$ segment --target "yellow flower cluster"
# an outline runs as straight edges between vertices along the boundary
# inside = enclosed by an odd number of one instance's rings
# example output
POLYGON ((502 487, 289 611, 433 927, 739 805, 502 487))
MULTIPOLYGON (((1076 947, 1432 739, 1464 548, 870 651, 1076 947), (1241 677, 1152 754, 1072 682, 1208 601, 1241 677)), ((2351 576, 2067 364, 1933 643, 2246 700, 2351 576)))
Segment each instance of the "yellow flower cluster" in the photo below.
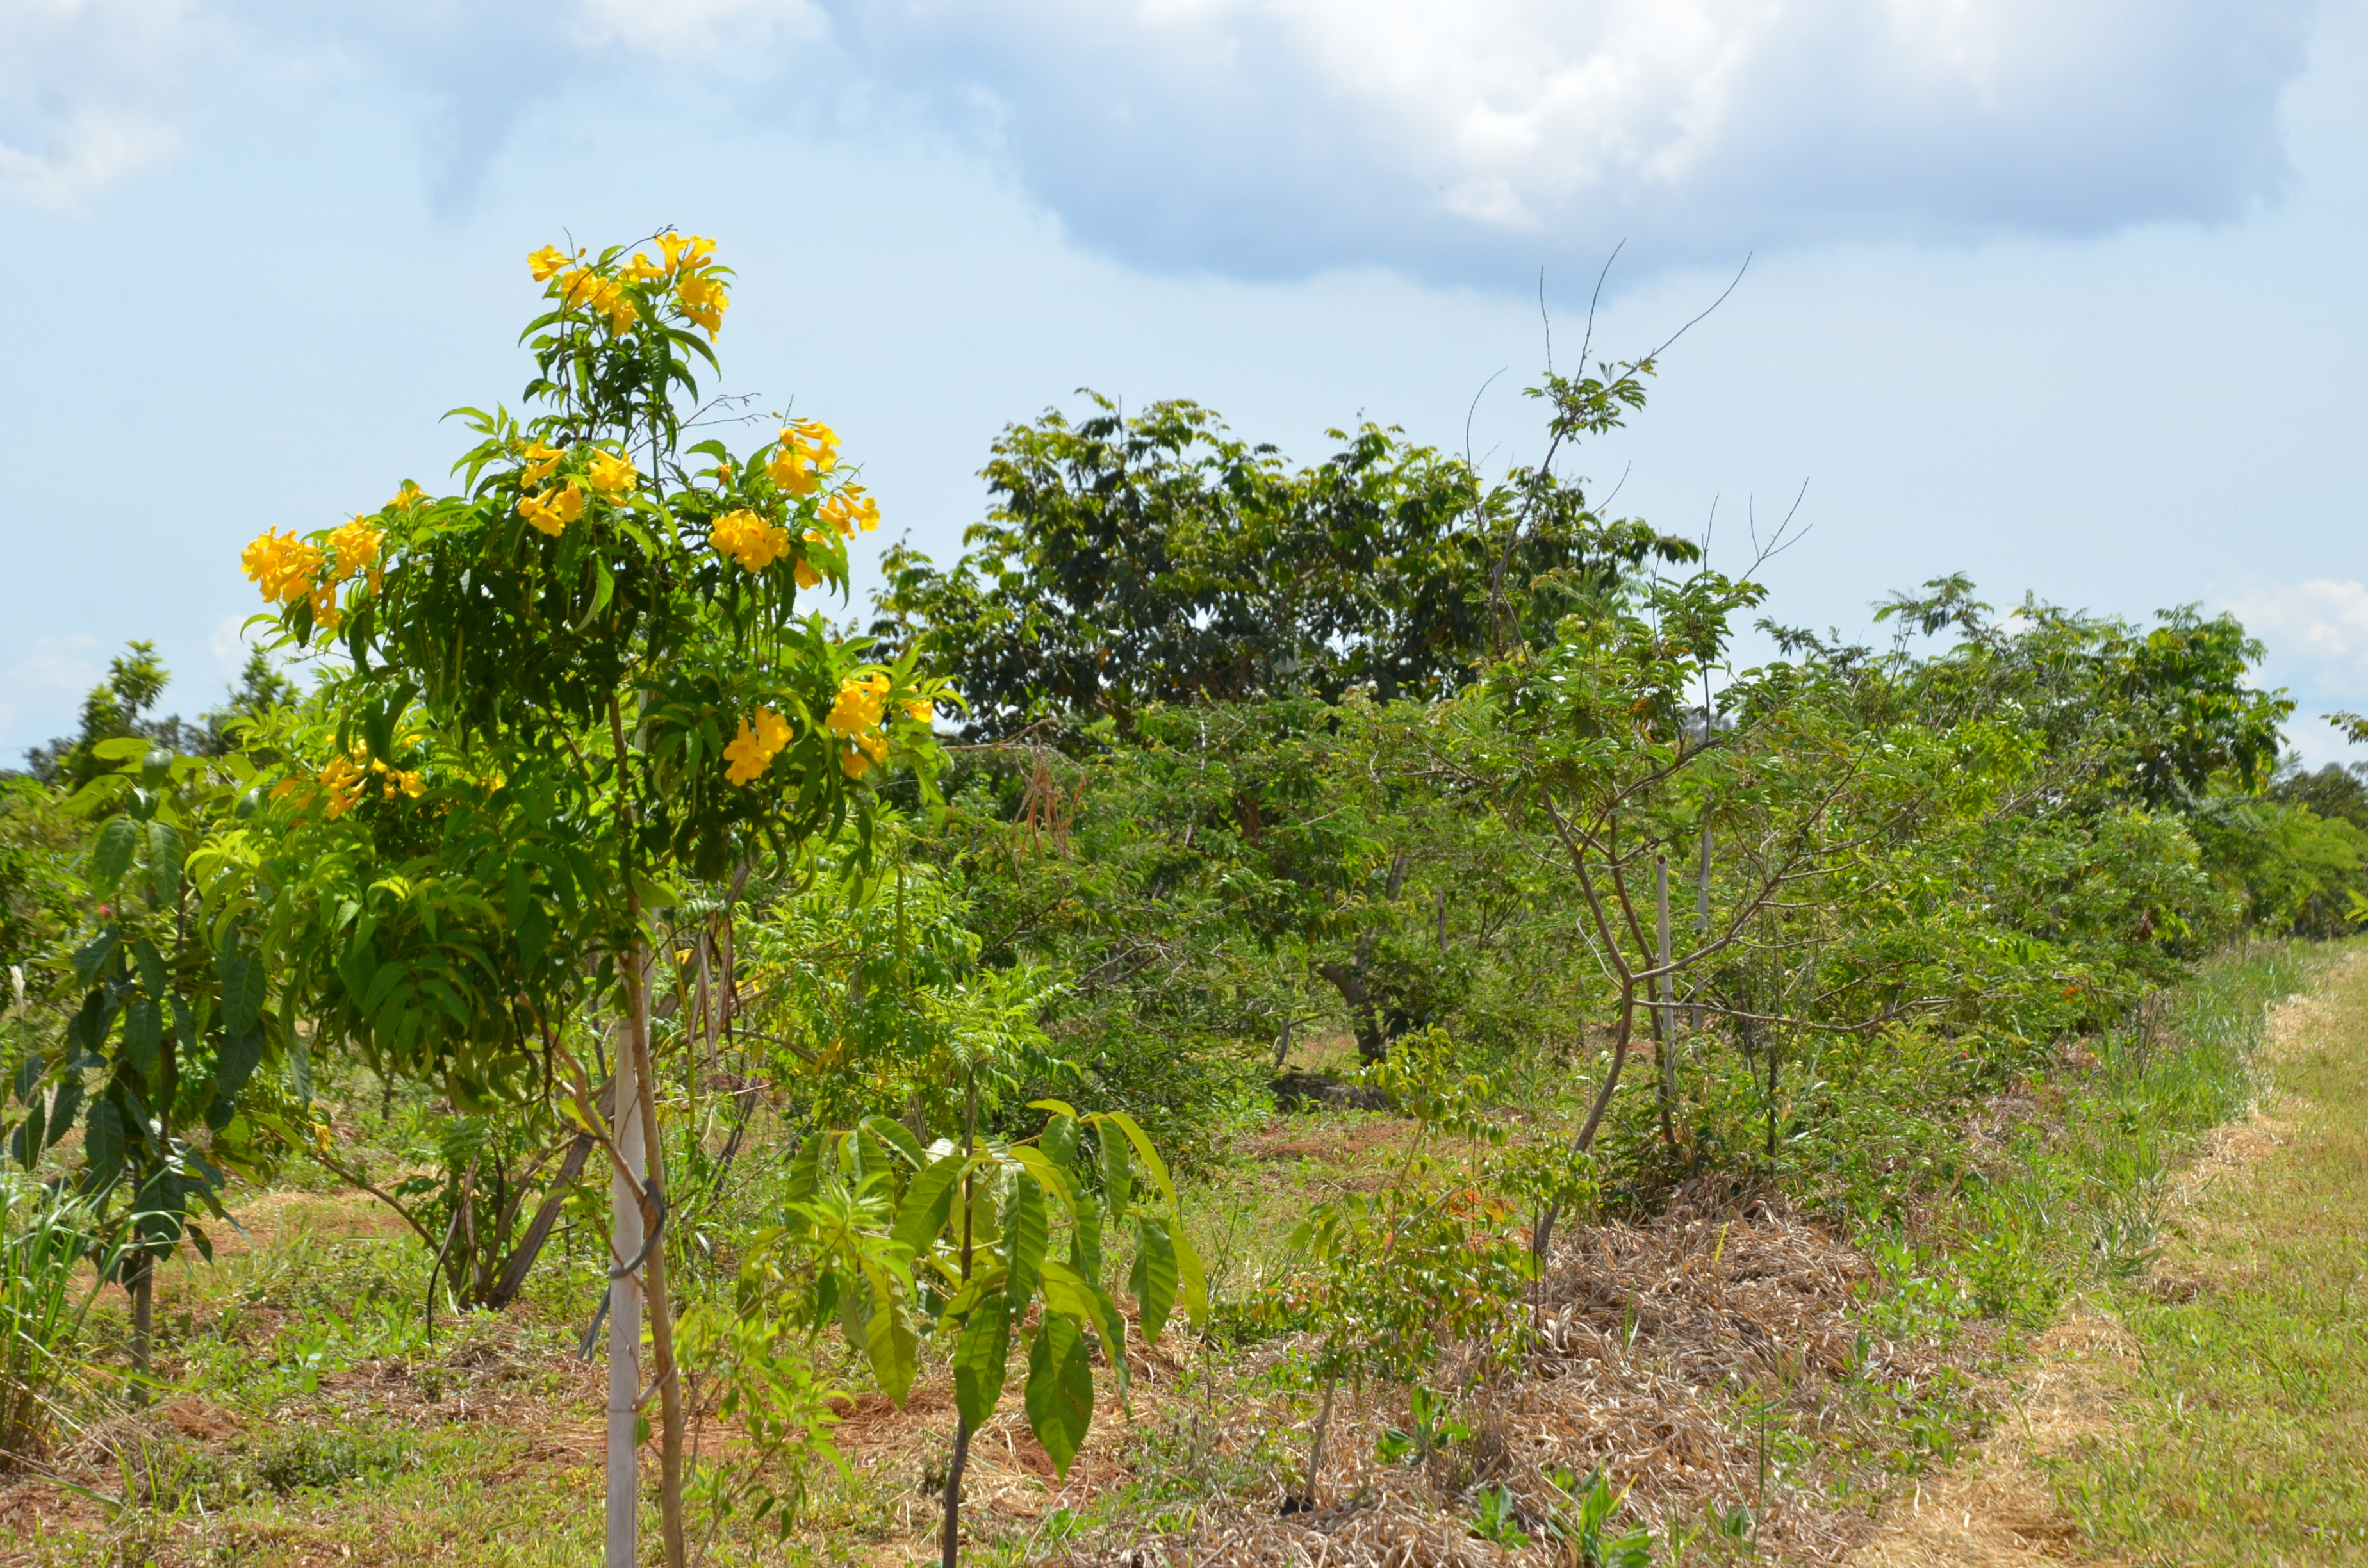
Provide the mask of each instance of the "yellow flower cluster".
POLYGON ((572 479, 563 485, 534 494, 522 494, 516 508, 533 527, 549 536, 558 537, 568 525, 582 516, 586 499, 580 486, 572 479))
POLYGON ((405 480, 395 494, 387 504, 387 507, 398 510, 406 510, 427 500, 426 493, 412 481, 405 480))
POLYGON ((817 421, 799 420, 781 430, 780 440, 780 449, 766 465, 774 483, 787 494, 802 497, 814 494, 836 464, 839 438, 830 427, 817 421))
POLYGON ((763 571, 790 549, 790 539, 786 528, 769 523, 754 512, 743 509, 726 513, 712 524, 708 540, 718 552, 736 562, 743 569, 752 573, 763 571))
POLYGON ((880 730, 890 684, 888 676, 876 672, 844 680, 824 726, 848 743, 840 756, 842 769, 849 778, 860 778, 873 763, 886 760, 887 738, 880 730))
POLYGON ((315 624, 333 632, 338 624, 337 586, 369 570, 374 586, 380 578, 377 564, 384 532, 371 526, 366 517, 359 515, 328 533, 328 551, 294 535, 271 530, 249 542, 242 553, 243 573, 256 585, 268 602, 290 606, 303 599, 310 599, 315 624))
POLYGON ((633 489, 639 478, 637 468, 627 456, 602 450, 596 453, 589 469, 588 479, 594 489, 604 495, 612 497, 633 489))
POLYGON ((672 283, 681 311, 714 340, 730 301, 723 280, 712 272, 714 245, 711 239, 669 232, 656 237, 665 260, 654 263, 646 253, 639 253, 615 275, 603 274, 597 266, 578 265, 585 254, 581 249, 572 256, 549 244, 529 256, 529 273, 537 283, 557 278, 563 309, 590 309, 607 314, 611 334, 627 332, 641 316, 626 283, 672 283))
POLYGON ((357 514, 351 520, 330 532, 328 541, 335 557, 336 574, 339 580, 349 579, 377 563, 384 531, 371 526, 366 516, 357 514))
POLYGON ((741 719, 736 737, 724 747, 728 782, 742 787, 765 774, 775 756, 788 744, 791 733, 788 722, 771 709, 759 706, 751 719, 741 719))
POLYGON ((359 748, 349 755, 333 757, 317 777, 328 818, 335 821, 359 803, 372 775, 379 775, 382 797, 392 801, 400 794, 416 800, 425 793, 426 784, 423 775, 416 770, 391 768, 383 760, 360 761, 367 754, 359 748))
POLYGON ((292 604, 311 592, 313 579, 325 558, 322 551, 291 534, 284 535, 274 529, 250 542, 241 555, 245 574, 256 584, 266 600, 273 603, 292 604))
POLYGON ((860 484, 849 483, 829 498, 821 508, 821 515, 842 538, 850 537, 859 528, 865 532, 874 531, 879 527, 880 514, 876 501, 869 497, 860 484))

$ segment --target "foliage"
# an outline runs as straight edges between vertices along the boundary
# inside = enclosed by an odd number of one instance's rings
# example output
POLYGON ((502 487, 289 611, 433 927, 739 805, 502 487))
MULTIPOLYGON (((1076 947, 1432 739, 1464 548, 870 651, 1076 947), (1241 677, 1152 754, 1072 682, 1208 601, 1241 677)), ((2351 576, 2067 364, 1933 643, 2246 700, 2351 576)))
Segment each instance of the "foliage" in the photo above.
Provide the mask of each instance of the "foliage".
MULTIPOLYGON (((981 731, 1004 735, 1050 715, 1084 722, 1108 714, 1128 733, 1145 706, 1305 695, 1329 701, 1363 684, 1383 700, 1433 699, 1468 681, 1472 661, 1516 628, 1549 624, 1561 608, 1600 594, 1644 562, 1689 560, 1695 547, 1633 522, 1607 520, 1546 464, 1488 488, 1466 463, 1372 424, 1327 433, 1341 449, 1320 465, 1293 472, 1274 449, 1235 439, 1212 411, 1185 401, 1160 403, 1128 417, 1111 399, 1088 393, 1097 412, 1074 426, 1056 410, 1002 433, 985 472, 996 507, 965 535, 966 556, 947 571, 909 549, 890 552, 879 630, 919 649, 964 692, 981 731)), ((1572 383, 1569 403, 1608 424, 1643 397, 1633 375, 1613 384, 1572 383)))
POLYGON ((0 1473, 41 1458, 63 1405, 84 1370, 83 1330, 100 1281, 82 1270, 95 1255, 104 1267, 113 1256, 97 1201, 59 1183, 39 1184, 16 1172, 0 1168, 0 1473))

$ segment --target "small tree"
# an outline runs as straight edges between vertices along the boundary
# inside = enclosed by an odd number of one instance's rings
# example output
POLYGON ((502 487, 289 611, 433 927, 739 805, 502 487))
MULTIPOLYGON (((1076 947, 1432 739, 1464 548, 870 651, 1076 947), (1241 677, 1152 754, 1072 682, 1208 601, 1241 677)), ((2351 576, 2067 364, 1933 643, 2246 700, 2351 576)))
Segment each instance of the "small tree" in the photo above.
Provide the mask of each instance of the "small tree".
MULTIPOLYGON (((791 1323, 814 1332, 835 1320, 883 1389, 901 1404, 917 1371, 920 1337, 931 1329, 951 1346, 958 1420, 943 1497, 942 1564, 953 1568, 959 1558, 961 1501, 971 1441, 998 1406, 1013 1342, 1037 1308, 1023 1401, 1030 1426, 1064 1476, 1089 1431, 1094 1397, 1091 1353, 1097 1349, 1122 1391, 1127 1383, 1125 1322, 1106 1285, 1106 1243, 1121 1226, 1133 1230, 1129 1281, 1144 1338, 1154 1343, 1178 1305, 1196 1324, 1208 1306, 1201 1264, 1185 1232, 1177 1191, 1164 1163, 1138 1124, 1121 1112, 1081 1116, 1064 1102, 1035 1102, 1048 1119, 1033 1139, 980 1139, 973 1115, 961 1138, 922 1146, 901 1123, 876 1116, 856 1130, 808 1139, 792 1168, 786 1223, 758 1237, 743 1269, 736 1324, 717 1314, 697 1324, 698 1343, 780 1343, 791 1323), (1156 1203, 1135 1198, 1140 1176, 1156 1187, 1156 1203)), ((765 1432, 799 1432, 804 1389, 779 1387, 759 1358, 740 1357, 730 1399, 765 1432)))
MULTIPOLYGON (((413 734, 484 791, 535 803, 596 871, 567 870, 572 905, 537 874, 512 887, 498 915, 515 929, 570 923, 574 939, 604 957, 594 977, 622 1019, 614 1116, 598 1119, 587 1074, 572 1073, 586 1131, 597 1132, 615 1176, 609 1562, 632 1562, 638 1322, 646 1305, 660 1415, 665 1551, 672 1568, 687 1562, 682 1510, 685 1416, 666 1279, 666 1201, 650 1044, 650 913, 680 901, 685 879, 717 879, 758 852, 794 858, 813 834, 848 823, 868 838, 868 772, 901 758, 928 765, 937 687, 910 665, 870 665, 797 596, 847 581, 847 540, 878 526, 878 507, 839 460, 837 434, 803 418, 736 458, 720 440, 685 441, 730 294, 711 241, 668 232, 594 256, 546 246, 529 259, 547 304, 524 333, 536 360, 523 418, 504 409, 455 411, 479 438, 455 463, 461 492, 435 497, 408 483, 379 511, 303 537, 272 531, 250 543, 245 560, 286 643, 342 653, 350 665, 324 687, 335 736, 286 809, 333 816, 370 801, 374 767, 436 777, 401 755, 413 734)), ((405 980, 358 920, 346 926, 338 961, 392 989, 405 980)), ((457 1030, 421 1035, 438 1072, 457 1030)), ((472 1012, 422 981, 423 1001, 472 1012)), ((487 1009, 511 1040, 518 1012, 487 1009)))

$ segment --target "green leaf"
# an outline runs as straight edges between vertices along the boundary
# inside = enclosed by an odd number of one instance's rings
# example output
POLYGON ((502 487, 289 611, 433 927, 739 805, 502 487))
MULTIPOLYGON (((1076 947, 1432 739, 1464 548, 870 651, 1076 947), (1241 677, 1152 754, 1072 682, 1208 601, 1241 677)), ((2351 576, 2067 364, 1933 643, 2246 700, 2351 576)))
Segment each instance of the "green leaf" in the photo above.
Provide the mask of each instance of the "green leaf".
POLYGON ((1034 1176, 1023 1171, 1015 1181, 1005 1216, 1008 1301, 1014 1315, 1022 1312, 1036 1291, 1049 1240, 1049 1214, 1043 1188, 1034 1176))
POLYGON ((148 824, 148 842, 150 889, 154 903, 160 907, 176 904, 179 897, 184 854, 181 835, 172 824, 160 820, 148 824))
POLYGON ((120 939, 120 933, 111 926, 105 928, 74 951, 73 960, 77 984, 85 987, 91 985, 114 951, 120 939))
POLYGON ((257 1028, 243 1033, 233 1032, 226 1035, 218 1053, 212 1080, 218 1094, 223 1101, 233 1100, 246 1083, 260 1062, 265 1043, 261 1030, 257 1028))
POLYGON ((1181 1297, 1189 1320, 1197 1328, 1205 1323, 1209 1310, 1205 1274, 1202 1262, 1180 1221, 1171 1232, 1169 1238, 1177 1256, 1181 1297))
POLYGON ((267 978, 260 959, 241 949, 234 932, 224 942, 218 955, 217 966, 222 986, 222 1017, 224 1029, 235 1038, 256 1031, 266 994, 267 978))
POLYGON ((99 831, 91 852, 92 892, 103 898, 110 893, 130 866, 140 837, 140 824, 131 817, 119 815, 108 819, 99 831))
POLYGON ((1100 1277, 1103 1266, 1101 1244, 1101 1215, 1092 1204, 1080 1202, 1073 1207, 1070 1259, 1071 1266, 1084 1278, 1093 1280, 1100 1277))
POLYGON ((47 1143, 52 1145, 60 1142, 70 1129, 80 1111, 84 1092, 82 1081, 78 1074, 69 1074, 63 1079, 54 1096, 48 1116, 47 1143))
POLYGON ((1053 1164, 1065 1170, 1073 1165, 1078 1141, 1078 1124, 1073 1114, 1056 1114, 1047 1123, 1038 1141, 1044 1154, 1053 1164))
POLYGON ((132 954, 143 988, 149 996, 162 1001, 170 992, 169 979, 160 953, 151 940, 143 937, 135 941, 132 948, 132 954))
POLYGON ((897 1150, 916 1171, 928 1164, 926 1153, 917 1140, 903 1123, 882 1115, 873 1115, 864 1119, 861 1128, 897 1150))
POLYGON ((47 1058, 42 1052, 36 1051, 28 1054, 17 1069, 13 1083, 13 1092, 18 1102, 28 1106, 34 1104, 34 1091, 44 1076, 47 1067, 47 1058))
POLYGON ((1104 1186, 1104 1200, 1111 1221, 1122 1221, 1126 1216, 1132 1184, 1132 1167, 1128 1153, 1128 1142, 1121 1136, 1114 1136, 1106 1123, 1100 1128, 1098 1139, 1104 1186))
POLYGON ((100 760, 120 762, 142 756, 150 750, 154 743, 142 736, 117 736, 97 742, 90 749, 92 756, 100 760))
POLYGON ((955 1185, 970 1163, 967 1157, 956 1152, 929 1164, 914 1177, 898 1206, 892 1237, 916 1257, 924 1256, 945 1225, 955 1193, 955 1185))
POLYGON ((893 1288, 886 1273, 872 1259, 864 1259, 864 1273, 871 1288, 872 1312, 865 1329, 864 1348, 877 1381, 901 1407, 917 1370, 918 1339, 901 1293, 893 1288))
POLYGON ((154 1087, 158 1074, 164 1012, 163 1005, 154 997, 144 995, 135 998, 125 1007, 123 1039, 125 1058, 144 1082, 154 1087))
POLYGON ((1063 1479, 1086 1438, 1092 1415, 1091 1371, 1084 1341, 1076 1323, 1067 1316, 1049 1312, 1042 1321, 1031 1344, 1025 1404, 1030 1426, 1063 1479))
POLYGON ((1121 1131, 1171 1207, 1178 1202, 1177 1191, 1163 1161, 1139 1124, 1128 1113, 1113 1111, 1102 1114, 1099 1119, 1106 1123, 1114 1123, 1121 1131))
POLYGON ((84 1152, 85 1175, 90 1187, 95 1190, 110 1186, 120 1173, 124 1155, 123 1125, 120 1109, 110 1097, 102 1096, 92 1104, 86 1121, 84 1152))
POLYGON ((974 1431, 983 1426, 993 1415, 1005 1381, 1009 1347, 1011 1314, 1002 1293, 988 1293, 973 1309, 958 1342, 952 1360, 958 1409, 964 1423, 974 1431))
POLYGON ((1176 1301, 1179 1282, 1179 1270, 1176 1248, 1163 1221, 1146 1215, 1137 1221, 1137 1244, 1129 1285, 1137 1301, 1144 1339, 1156 1344, 1176 1301))
POLYGON ((11 1154, 22 1167, 30 1170, 37 1162, 45 1145, 45 1108, 36 1103, 26 1119, 17 1126, 11 1139, 11 1154))

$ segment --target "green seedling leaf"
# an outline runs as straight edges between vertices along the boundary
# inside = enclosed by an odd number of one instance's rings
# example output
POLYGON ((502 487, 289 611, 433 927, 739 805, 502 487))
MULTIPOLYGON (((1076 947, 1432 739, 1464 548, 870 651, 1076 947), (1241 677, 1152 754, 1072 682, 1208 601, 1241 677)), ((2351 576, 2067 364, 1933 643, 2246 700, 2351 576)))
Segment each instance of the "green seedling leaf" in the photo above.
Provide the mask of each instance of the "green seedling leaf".
POLYGON ((1063 1479, 1087 1435, 1092 1413, 1091 1370, 1084 1341, 1076 1323, 1067 1316, 1049 1312, 1040 1324, 1031 1345, 1025 1403, 1030 1427, 1054 1464, 1058 1475, 1063 1479))
POLYGON ((102 825, 91 852, 92 892, 103 898, 110 894, 130 866, 140 838, 140 824, 131 817, 120 815, 109 819, 102 825))
POLYGON ((1000 1291, 985 1294, 971 1312, 958 1342, 953 1359, 958 1410, 964 1423, 974 1430, 984 1426, 993 1414, 1003 1387, 1009 1349, 1011 1314, 1000 1291))
POLYGON ((1021 1312, 1036 1293, 1049 1240, 1049 1214, 1043 1188, 1033 1176, 1023 1171, 1014 1182, 1005 1218, 1008 1301, 1014 1315, 1021 1312))

